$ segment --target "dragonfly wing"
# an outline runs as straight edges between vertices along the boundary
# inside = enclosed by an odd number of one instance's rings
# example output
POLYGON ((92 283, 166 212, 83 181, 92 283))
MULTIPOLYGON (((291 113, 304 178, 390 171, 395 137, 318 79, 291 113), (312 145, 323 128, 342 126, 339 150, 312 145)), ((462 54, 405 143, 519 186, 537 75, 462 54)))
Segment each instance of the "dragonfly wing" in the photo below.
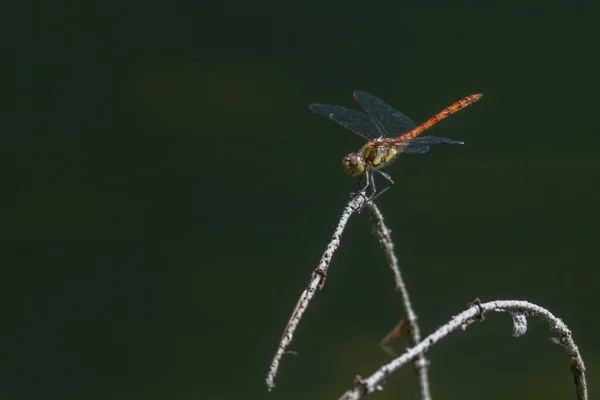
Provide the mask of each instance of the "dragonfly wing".
POLYGON ((420 144, 441 144, 439 143, 448 144, 465 144, 464 142, 456 140, 445 138, 434 136, 420 136, 410 140, 409 143, 420 144))
POLYGON ((314 104, 309 105, 309 109, 334 121, 361 136, 367 139, 377 138, 381 136, 372 118, 365 114, 359 111, 340 106, 314 103, 314 104))
POLYGON ((394 137, 398 136, 411 130, 417 126, 412 120, 402 113, 392 108, 391 106, 380 99, 364 91, 354 91, 354 98, 363 109, 376 120, 381 136, 394 137))
POLYGON ((427 144, 423 143, 416 143, 412 141, 407 144, 406 145, 401 147, 401 151, 404 153, 422 154, 428 152, 430 148, 431 147, 427 144))

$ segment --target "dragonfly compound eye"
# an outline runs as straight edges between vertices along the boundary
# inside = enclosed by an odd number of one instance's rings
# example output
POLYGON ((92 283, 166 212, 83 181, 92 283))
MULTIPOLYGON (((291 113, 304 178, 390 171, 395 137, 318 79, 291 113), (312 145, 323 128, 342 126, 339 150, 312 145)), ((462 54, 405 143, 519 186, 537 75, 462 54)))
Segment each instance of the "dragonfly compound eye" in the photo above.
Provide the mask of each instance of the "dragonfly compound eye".
POLYGON ((353 176, 358 176, 364 173, 365 169, 365 162, 362 156, 358 153, 351 153, 345 157, 344 157, 342 165, 344 170, 348 175, 353 176))

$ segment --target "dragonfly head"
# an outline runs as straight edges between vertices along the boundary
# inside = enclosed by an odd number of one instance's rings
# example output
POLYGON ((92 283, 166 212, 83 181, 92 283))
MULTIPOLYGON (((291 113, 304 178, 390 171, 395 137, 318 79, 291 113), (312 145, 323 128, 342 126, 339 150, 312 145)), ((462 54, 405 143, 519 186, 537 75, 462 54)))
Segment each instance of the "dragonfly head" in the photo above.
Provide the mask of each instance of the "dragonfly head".
POLYGON ((344 157, 342 164, 344 171, 351 176, 357 176, 362 175, 365 171, 365 161, 363 157, 358 153, 351 153, 344 157))

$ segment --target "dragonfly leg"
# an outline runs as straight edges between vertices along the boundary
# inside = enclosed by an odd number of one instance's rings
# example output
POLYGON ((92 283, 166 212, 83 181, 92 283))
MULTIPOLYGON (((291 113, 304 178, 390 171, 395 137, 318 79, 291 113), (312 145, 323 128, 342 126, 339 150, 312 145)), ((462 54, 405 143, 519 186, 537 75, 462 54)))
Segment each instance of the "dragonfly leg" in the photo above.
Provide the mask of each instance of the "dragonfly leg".
POLYGON ((366 192, 366 190, 370 187, 374 186, 372 183, 372 174, 369 172, 367 172, 363 175, 362 175, 359 181, 358 186, 358 193, 366 192), (363 181, 365 182, 364 187, 363 185, 363 181))
POLYGON ((357 193, 359 193, 365 189, 366 188, 362 187, 363 185, 363 181, 365 180, 365 176, 367 175, 361 175, 357 186, 357 193))
MULTIPOLYGON (((358 186, 358 192, 363 194, 367 201, 372 201, 388 189, 391 185, 387 186, 384 190, 378 193, 375 184, 373 173, 369 171, 367 172, 360 178, 358 186), (370 189, 371 189, 369 194, 365 193, 370 189), (362 185, 364 181, 364 186, 362 185)), ((392 179, 386 174, 382 174, 389 180, 393 183, 392 179)))
POLYGON ((391 187, 391 185, 387 185, 383 190, 379 191, 376 195, 374 193, 372 196, 369 200, 373 201, 375 200, 385 192, 391 187))
MULTIPOLYGON (((367 181, 368 186, 366 186, 371 188, 371 195, 369 198, 370 200, 374 196, 376 192, 376 188, 373 174, 372 173, 368 173, 368 183, 367 181)), ((366 187, 365 189, 367 189, 366 187)))
POLYGON ((394 184, 394 182, 391 177, 391 176, 385 173, 380 170, 377 170, 378 174, 379 173, 384 177, 392 184, 394 184))
POLYGON ((356 193, 351 193, 351 197, 358 195, 360 195, 364 197, 367 202, 372 198, 375 193, 374 179, 372 173, 368 171, 360 177, 358 184, 356 193), (372 193, 369 195, 366 193, 369 188, 372 188, 372 193))
POLYGON ((376 171, 379 173, 391 183, 385 187, 385 188, 375 195, 375 191, 374 190, 373 194, 370 199, 371 200, 373 201, 380 196, 391 187, 394 183, 394 182, 391 177, 387 174, 379 170, 376 171))
POLYGON ((366 173, 367 184, 363 189, 362 191, 365 192, 365 195, 368 201, 372 201, 376 196, 377 191, 375 183, 374 176, 371 172, 366 173), (366 194, 366 190, 370 188, 372 190, 371 191, 369 195, 366 194))

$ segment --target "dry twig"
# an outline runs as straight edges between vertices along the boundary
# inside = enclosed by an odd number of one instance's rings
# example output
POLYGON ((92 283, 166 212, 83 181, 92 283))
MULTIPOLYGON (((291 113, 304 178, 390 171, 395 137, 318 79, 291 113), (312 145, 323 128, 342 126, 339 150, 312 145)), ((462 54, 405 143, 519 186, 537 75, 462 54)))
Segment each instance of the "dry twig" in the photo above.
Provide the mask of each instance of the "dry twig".
POLYGON ((547 322, 551 330, 559 336, 555 340, 566 349, 571 359, 571 371, 573 375, 578 400, 587 400, 587 386, 585 374, 585 367, 579 351, 572 338, 571 332, 563 322, 546 309, 526 301, 497 301, 481 303, 477 300, 465 311, 454 317, 448 322, 415 346, 406 350, 404 354, 383 366, 368 378, 359 380, 353 389, 349 390, 341 396, 339 400, 356 400, 376 391, 382 390, 381 382, 389 375, 407 363, 417 358, 421 354, 428 351, 430 347, 456 330, 464 329, 476 320, 482 320, 484 314, 491 311, 498 312, 509 312, 513 317, 513 336, 522 336, 527 330, 526 317, 535 316, 547 322))
MULTIPOLYGON (((408 291, 400 272, 398 260, 394 252, 394 245, 391 236, 391 232, 385 224, 382 214, 374 202, 370 202, 366 205, 370 210, 375 232, 379 240, 385 251, 386 258, 391 269, 395 277, 396 290, 400 292, 403 305, 406 314, 406 318, 408 325, 410 346, 414 346, 421 341, 421 333, 417 321, 417 317, 411 303, 408 291)), ((431 396, 428 375, 428 368, 429 362, 425 357, 424 353, 420 353, 417 358, 413 361, 413 366, 418 377, 418 382, 421 400, 431 400, 431 396)))
POLYGON ((271 364, 265 381, 269 391, 275 387, 274 380, 278 370, 281 359, 292 340, 294 332, 317 289, 323 287, 327 272, 332 256, 339 246, 341 236, 350 217, 354 213, 361 210, 364 205, 366 200, 363 192, 351 197, 343 211, 337 227, 321 259, 317 268, 313 271, 310 282, 300 297, 285 329, 274 357, 271 364))

